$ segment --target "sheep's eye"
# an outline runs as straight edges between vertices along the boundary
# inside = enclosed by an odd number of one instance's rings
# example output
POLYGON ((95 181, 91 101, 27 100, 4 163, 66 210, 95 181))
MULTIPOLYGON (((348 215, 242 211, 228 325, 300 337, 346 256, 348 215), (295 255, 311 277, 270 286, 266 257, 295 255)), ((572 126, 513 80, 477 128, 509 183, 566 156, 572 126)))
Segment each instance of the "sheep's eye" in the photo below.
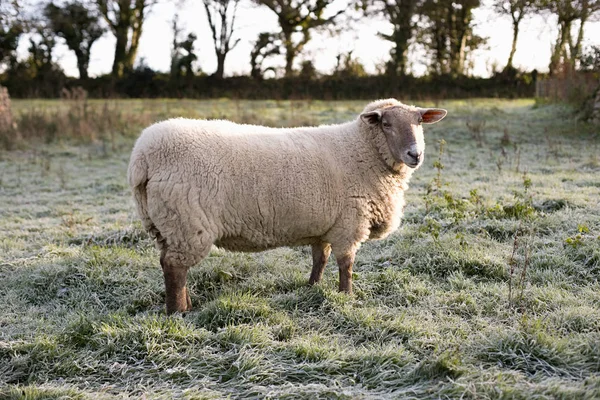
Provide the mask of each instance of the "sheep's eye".
POLYGON ((385 121, 382 121, 382 126, 388 128, 392 127, 391 126, 391 124, 385 121))
POLYGON ((423 119, 421 116, 418 120, 418 122, 420 125, 423 121, 423 119))

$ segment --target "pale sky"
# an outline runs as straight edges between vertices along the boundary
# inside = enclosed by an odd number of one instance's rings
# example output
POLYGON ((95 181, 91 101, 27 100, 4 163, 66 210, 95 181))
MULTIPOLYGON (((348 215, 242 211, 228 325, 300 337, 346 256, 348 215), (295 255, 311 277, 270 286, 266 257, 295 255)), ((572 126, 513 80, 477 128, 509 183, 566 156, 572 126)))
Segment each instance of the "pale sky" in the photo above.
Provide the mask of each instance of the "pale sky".
MULTIPOLYGON (((337 53, 354 50, 353 55, 364 64, 367 72, 374 73, 377 66, 388 60, 391 44, 377 37, 377 32, 390 32, 391 26, 383 18, 363 18, 359 22, 343 23, 338 26, 349 26, 341 34, 315 33, 300 57, 295 61, 299 64, 304 59, 311 59, 319 72, 329 73, 334 69, 337 53)), ((250 70, 249 55, 258 34, 265 31, 274 32, 278 31, 276 16, 269 9, 251 4, 246 0, 242 0, 238 9, 236 37, 242 38, 237 47, 228 54, 225 67, 226 76, 248 74, 250 70)), ((505 64, 509 54, 512 37, 512 26, 508 17, 498 17, 485 8, 475 11, 475 33, 488 38, 488 49, 478 51, 472 55, 474 60, 473 75, 488 77, 495 62, 501 69, 505 64)), ((157 71, 169 71, 172 38, 171 23, 176 7, 173 1, 163 1, 153 7, 145 23, 138 53, 138 61, 142 56, 148 66, 157 71)), ((523 19, 514 65, 528 71, 535 68, 542 72, 547 71, 552 43, 556 38, 557 28, 556 18, 537 16, 523 19)), ((216 70, 216 59, 210 31, 202 2, 198 0, 186 0, 179 9, 180 23, 185 33, 195 32, 198 37, 196 44, 197 64, 202 71, 209 74, 216 70)), ((107 33, 93 45, 89 73, 93 76, 110 72, 113 60, 115 40, 111 33, 107 33)), ((55 49, 55 57, 69 76, 78 76, 75 56, 64 44, 55 49)), ((600 22, 586 23, 585 45, 600 45, 600 22)), ((419 57, 414 53, 411 58, 415 75, 423 74, 425 67, 419 63, 419 57)), ((335 0, 328 10, 334 11, 347 6, 347 0, 335 0)), ((271 65, 283 66, 285 60, 281 57, 272 59, 271 65)), ((22 55, 27 52, 27 43, 23 40, 19 50, 22 55)))

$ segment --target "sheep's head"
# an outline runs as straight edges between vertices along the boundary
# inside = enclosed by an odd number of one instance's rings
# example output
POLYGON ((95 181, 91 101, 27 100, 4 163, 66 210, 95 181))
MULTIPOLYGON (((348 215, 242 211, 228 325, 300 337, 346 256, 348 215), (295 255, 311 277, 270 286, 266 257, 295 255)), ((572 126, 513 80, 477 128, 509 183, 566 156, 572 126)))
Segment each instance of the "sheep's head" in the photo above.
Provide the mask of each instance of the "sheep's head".
POLYGON ((423 134, 422 124, 429 124, 437 122, 444 118, 447 114, 447 110, 436 108, 420 108, 412 106, 408 106, 395 101, 395 104, 387 104, 373 110, 363 112, 360 116, 362 121, 374 130, 383 132, 390 152, 393 158, 396 163, 402 163, 413 169, 418 168, 423 162, 423 154, 425 146, 423 134))

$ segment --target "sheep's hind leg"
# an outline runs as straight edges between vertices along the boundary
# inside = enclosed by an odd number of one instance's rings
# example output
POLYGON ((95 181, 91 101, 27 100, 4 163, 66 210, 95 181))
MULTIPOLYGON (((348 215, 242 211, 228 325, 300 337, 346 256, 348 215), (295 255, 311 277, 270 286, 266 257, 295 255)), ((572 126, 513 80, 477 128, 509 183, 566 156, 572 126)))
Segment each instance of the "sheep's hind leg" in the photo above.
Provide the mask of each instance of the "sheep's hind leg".
POLYGON ((187 280, 187 274, 191 265, 185 262, 185 258, 177 254, 166 249, 162 249, 160 261, 163 272, 165 284, 166 304, 166 310, 167 314, 172 314, 176 312, 185 312, 191 310, 191 300, 186 286, 187 280))
POLYGON ((321 281, 323 274, 325 268, 329 257, 331 252, 331 245, 328 243, 320 243, 318 244, 312 245, 312 252, 313 266, 309 282, 312 285, 321 281))
POLYGON ((164 276, 166 300, 166 310, 167 314, 172 314, 176 312, 186 312, 192 309, 191 299, 187 287, 186 288, 188 270, 206 256, 210 251, 212 243, 207 241, 200 251, 192 252, 182 252, 166 247, 162 249, 160 261, 164 276))

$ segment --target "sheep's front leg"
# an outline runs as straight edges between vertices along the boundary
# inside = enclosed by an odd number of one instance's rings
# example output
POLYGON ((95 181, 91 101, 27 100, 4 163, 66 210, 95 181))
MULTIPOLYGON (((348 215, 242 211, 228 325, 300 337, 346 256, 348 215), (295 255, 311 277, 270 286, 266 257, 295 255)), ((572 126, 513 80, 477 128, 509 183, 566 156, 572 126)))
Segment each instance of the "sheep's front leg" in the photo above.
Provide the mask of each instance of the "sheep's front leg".
POLYGON ((349 293, 347 294, 352 294, 352 269, 355 256, 355 253, 350 253, 337 258, 337 261, 339 269, 339 291, 349 293))
POLYGON ((188 268, 187 266, 183 266, 175 257, 171 257, 163 252, 160 260, 164 275, 166 295, 166 310, 167 314, 172 314, 176 312, 183 312, 190 311, 192 307, 190 297, 186 287, 188 268))
POLYGON ((313 265, 311 275, 308 283, 312 285, 319 282, 323 279, 322 278, 324 270, 331 252, 331 245, 328 243, 320 243, 318 244, 312 245, 312 253, 313 265))

